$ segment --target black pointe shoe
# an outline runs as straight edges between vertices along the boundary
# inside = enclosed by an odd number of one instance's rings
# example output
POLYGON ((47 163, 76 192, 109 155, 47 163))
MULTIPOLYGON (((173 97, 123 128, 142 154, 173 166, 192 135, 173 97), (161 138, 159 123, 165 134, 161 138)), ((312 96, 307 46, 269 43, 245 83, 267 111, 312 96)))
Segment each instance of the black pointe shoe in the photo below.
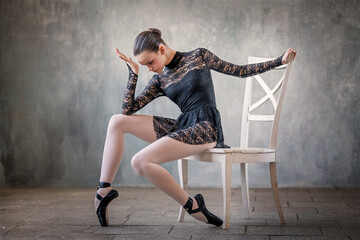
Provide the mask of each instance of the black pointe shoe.
POLYGON ((205 223, 210 224, 217 226, 218 227, 222 225, 223 223, 223 221, 218 217, 213 214, 207 210, 203 196, 200 194, 198 194, 194 197, 198 204, 199 208, 192 210, 193 202, 193 201, 189 196, 189 198, 186 204, 183 206, 188 213, 190 214, 200 212, 202 212, 207 219, 208 222, 205 223))
MULTIPOLYGON (((115 198, 118 197, 118 193, 117 191, 112 189, 105 197, 101 197, 98 193, 96 193, 96 197, 100 202, 98 207, 96 211, 97 216, 102 227, 106 227, 110 224, 108 223, 107 208, 108 204, 115 198)), ((101 188, 103 188, 110 187, 111 183, 101 182, 100 181, 98 189, 101 188)))

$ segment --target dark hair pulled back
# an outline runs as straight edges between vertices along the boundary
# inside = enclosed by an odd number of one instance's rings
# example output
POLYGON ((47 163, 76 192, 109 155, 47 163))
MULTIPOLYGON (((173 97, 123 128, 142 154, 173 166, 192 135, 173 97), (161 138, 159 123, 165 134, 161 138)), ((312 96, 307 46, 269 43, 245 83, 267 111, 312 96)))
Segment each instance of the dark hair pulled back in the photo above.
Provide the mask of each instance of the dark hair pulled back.
POLYGON ((134 42, 133 54, 135 56, 143 52, 144 51, 157 52, 159 48, 160 44, 162 44, 166 45, 164 41, 161 37, 161 31, 155 28, 149 28, 149 29, 140 33, 136 38, 134 42))

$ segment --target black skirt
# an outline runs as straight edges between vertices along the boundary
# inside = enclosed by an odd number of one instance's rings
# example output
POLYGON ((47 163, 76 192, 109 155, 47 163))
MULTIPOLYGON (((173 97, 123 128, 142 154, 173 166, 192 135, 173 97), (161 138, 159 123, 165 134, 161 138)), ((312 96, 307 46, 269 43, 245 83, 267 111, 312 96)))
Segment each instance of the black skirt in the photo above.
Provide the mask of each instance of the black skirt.
POLYGON ((154 130, 156 134, 157 139, 166 136, 185 143, 195 145, 217 142, 215 148, 228 148, 230 147, 224 144, 224 140, 220 118, 220 114, 216 107, 208 105, 210 106, 203 106, 187 112, 182 113, 176 120, 174 119, 157 116, 154 116, 153 119, 154 130))

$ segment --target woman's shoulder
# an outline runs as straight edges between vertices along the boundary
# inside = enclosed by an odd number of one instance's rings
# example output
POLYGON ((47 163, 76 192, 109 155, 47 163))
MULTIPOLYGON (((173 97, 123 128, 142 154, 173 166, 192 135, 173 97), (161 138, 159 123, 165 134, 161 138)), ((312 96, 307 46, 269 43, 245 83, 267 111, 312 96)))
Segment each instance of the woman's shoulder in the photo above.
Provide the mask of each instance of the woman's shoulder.
POLYGON ((196 56, 200 55, 203 55, 204 52, 208 51, 208 50, 202 47, 199 47, 197 48, 187 52, 183 52, 184 55, 198 55, 196 56))

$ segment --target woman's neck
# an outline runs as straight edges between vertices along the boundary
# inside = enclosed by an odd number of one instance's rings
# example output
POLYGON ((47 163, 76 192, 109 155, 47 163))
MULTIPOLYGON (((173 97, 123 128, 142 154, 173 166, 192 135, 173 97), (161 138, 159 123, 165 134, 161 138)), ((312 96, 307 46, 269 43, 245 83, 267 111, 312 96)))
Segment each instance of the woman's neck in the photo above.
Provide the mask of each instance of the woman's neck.
POLYGON ((166 51, 165 53, 166 61, 165 65, 168 65, 174 57, 176 53, 176 51, 167 46, 166 47, 166 51))

